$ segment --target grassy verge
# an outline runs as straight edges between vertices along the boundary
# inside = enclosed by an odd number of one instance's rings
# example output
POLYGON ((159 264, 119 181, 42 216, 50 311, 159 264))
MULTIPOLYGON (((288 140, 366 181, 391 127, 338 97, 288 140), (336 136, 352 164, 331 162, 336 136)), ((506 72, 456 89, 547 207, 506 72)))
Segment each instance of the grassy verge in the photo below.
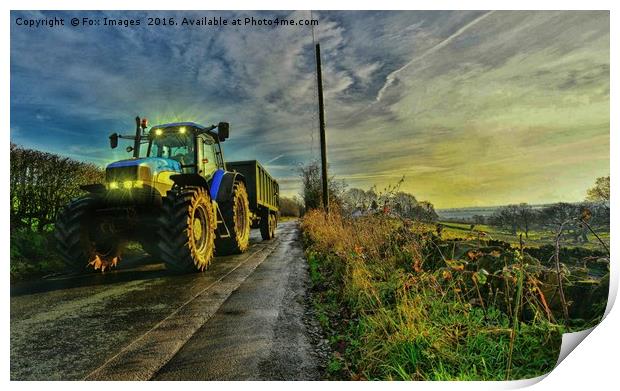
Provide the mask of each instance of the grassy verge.
POLYGON ((554 289, 553 272, 534 258, 509 246, 490 246, 486 244, 442 240, 424 226, 383 216, 371 216, 350 220, 333 213, 328 216, 316 211, 309 211, 302 221, 303 235, 315 297, 315 305, 320 322, 330 339, 334 354, 328 367, 329 377, 336 379, 452 380, 495 380, 529 378, 547 373, 554 367, 559 353, 562 332, 596 323, 604 308, 603 289, 593 285, 585 287, 567 282, 568 292, 598 305, 595 313, 571 311, 571 315, 578 319, 565 321, 554 289))
POLYGON ((35 232, 27 228, 12 231, 10 235, 10 270, 11 282, 15 282, 44 276, 49 274, 56 273, 65 269, 65 265, 58 257, 53 250, 52 235, 50 232, 35 232))

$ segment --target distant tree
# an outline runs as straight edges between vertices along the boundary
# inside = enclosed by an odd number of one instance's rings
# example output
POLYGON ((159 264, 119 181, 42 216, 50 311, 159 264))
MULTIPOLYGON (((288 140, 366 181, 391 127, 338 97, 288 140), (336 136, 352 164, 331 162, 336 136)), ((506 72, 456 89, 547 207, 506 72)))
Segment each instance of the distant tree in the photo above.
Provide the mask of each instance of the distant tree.
POLYGON ((486 223, 486 219, 485 216, 481 215, 473 215, 472 218, 473 223, 476 225, 483 225, 486 223))
POLYGON ((600 229, 609 230, 610 224, 610 210, 609 203, 601 202, 593 202, 591 203, 583 203, 583 205, 589 209, 591 213, 591 220, 589 224, 600 229))
POLYGON ((530 229, 534 221, 535 217, 535 213, 532 207, 526 203, 520 203, 517 210, 519 221, 520 219, 520 224, 523 229, 525 233, 526 238, 528 238, 530 229))
POLYGON ((417 209, 419 206, 419 204, 415 197, 411 194, 400 191, 394 195, 394 196, 391 200, 392 205, 395 212, 402 216, 411 218, 417 213, 417 209))
POLYGON ((589 207, 592 212, 593 220, 590 224, 594 224, 600 228, 604 228, 609 229, 610 221, 610 176, 605 177, 600 177, 596 179, 594 186, 587 191, 586 201, 590 202, 589 207))
MULTIPOLYGON (((302 179, 302 191, 301 196, 303 200, 306 210, 318 208, 322 208, 322 190, 321 169, 318 161, 314 160, 309 163, 299 167, 299 174, 302 179)), ((342 181, 337 181, 332 175, 328 179, 328 189, 329 203, 333 204, 342 205, 342 197, 346 189, 346 184, 342 181)))
POLYGON ((361 208, 364 204, 366 200, 366 193, 364 190, 357 188, 350 188, 345 192, 344 197, 344 201, 349 209, 361 208))
POLYGON ((356 210, 367 211, 370 206, 372 202, 377 200, 377 196, 373 188, 367 191, 357 188, 349 188, 343 195, 343 203, 346 210, 350 213, 354 212, 356 210))
POLYGON ((514 235, 516 235, 520 224, 520 209, 519 205, 512 204, 497 209, 493 215, 490 220, 491 224, 497 226, 507 229, 514 235))
POLYGON ((609 202, 610 198, 610 176, 597 178, 593 187, 587 190, 586 200, 594 202, 609 202))
POLYGON ((554 227, 566 222, 579 216, 580 212, 580 208, 578 205, 564 202, 560 202, 544 207, 540 212, 540 219, 543 226, 550 226, 554 227))
POLYGON ((433 204, 428 201, 419 201, 416 209, 417 211, 417 219, 421 221, 428 222, 433 222, 437 221, 439 217, 434 208, 433 204))
POLYGON ((540 212, 540 219, 542 227, 547 227, 555 231, 558 227, 563 226, 567 236, 572 236, 575 241, 588 241, 587 234, 588 229, 585 225, 581 223, 581 216, 586 212, 587 206, 586 204, 574 204, 561 202, 543 208, 540 212))
POLYGON ((301 217, 303 210, 303 206, 302 201, 295 197, 291 198, 287 197, 280 197, 280 215, 290 217, 301 217))

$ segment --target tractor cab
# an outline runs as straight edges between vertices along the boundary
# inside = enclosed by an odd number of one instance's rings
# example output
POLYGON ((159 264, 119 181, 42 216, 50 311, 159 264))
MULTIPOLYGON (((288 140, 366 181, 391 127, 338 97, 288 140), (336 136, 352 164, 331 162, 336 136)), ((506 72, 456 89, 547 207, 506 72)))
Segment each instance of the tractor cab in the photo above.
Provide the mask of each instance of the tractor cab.
POLYGON ((136 136, 127 136, 114 133, 110 136, 110 148, 116 148, 120 139, 129 139, 134 141, 134 145, 126 148, 127 152, 133 152, 133 160, 119 162, 124 166, 145 164, 155 162, 159 165, 163 162, 167 162, 167 166, 173 167, 178 165, 182 174, 197 174, 208 179, 218 168, 225 169, 225 163, 220 143, 226 140, 229 135, 229 124, 224 122, 206 127, 192 122, 180 122, 152 126, 147 132, 148 120, 136 117, 136 136), (146 143, 146 151, 142 147, 146 143))
POLYGON ((153 157, 171 159, 179 163, 183 172, 189 174, 198 174, 204 177, 209 177, 219 168, 225 168, 222 150, 220 145, 222 129, 226 126, 219 124, 219 132, 215 133, 209 128, 189 122, 159 125, 152 127, 148 134, 148 145, 145 157, 153 157))

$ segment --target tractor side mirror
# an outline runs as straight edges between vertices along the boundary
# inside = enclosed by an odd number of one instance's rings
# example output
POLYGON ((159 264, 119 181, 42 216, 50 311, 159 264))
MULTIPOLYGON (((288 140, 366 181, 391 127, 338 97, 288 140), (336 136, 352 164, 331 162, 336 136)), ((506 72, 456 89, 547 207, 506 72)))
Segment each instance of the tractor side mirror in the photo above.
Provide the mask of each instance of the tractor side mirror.
POLYGON ((218 137, 220 141, 222 141, 226 140, 229 136, 229 123, 227 122, 220 122, 218 125, 218 137))
POLYGON ((118 145, 118 141, 119 137, 117 133, 114 133, 109 136, 110 143, 110 147, 113 149, 117 147, 118 145))

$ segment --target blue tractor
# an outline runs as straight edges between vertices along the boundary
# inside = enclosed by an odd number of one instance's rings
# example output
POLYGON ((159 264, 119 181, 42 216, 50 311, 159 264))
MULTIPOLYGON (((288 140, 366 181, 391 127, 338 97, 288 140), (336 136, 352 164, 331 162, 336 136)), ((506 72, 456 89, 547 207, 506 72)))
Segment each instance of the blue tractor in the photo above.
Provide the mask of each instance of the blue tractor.
POLYGON ((225 122, 206 127, 192 122, 171 123, 149 127, 147 121, 137 116, 135 135, 128 136, 115 133, 110 136, 110 147, 116 148, 120 139, 132 139, 133 145, 126 148, 134 157, 109 164, 106 168, 104 183, 81 186, 88 194, 72 201, 58 217, 55 236, 59 253, 68 266, 81 269, 89 265, 94 269, 104 270, 116 265, 122 257, 123 249, 128 242, 139 242, 147 253, 165 262, 168 268, 182 272, 205 270, 215 256, 241 253, 249 247, 250 228, 260 228, 262 239, 269 240, 275 236, 279 203, 279 185, 257 161, 225 162, 221 145, 229 136, 229 124, 225 122))

